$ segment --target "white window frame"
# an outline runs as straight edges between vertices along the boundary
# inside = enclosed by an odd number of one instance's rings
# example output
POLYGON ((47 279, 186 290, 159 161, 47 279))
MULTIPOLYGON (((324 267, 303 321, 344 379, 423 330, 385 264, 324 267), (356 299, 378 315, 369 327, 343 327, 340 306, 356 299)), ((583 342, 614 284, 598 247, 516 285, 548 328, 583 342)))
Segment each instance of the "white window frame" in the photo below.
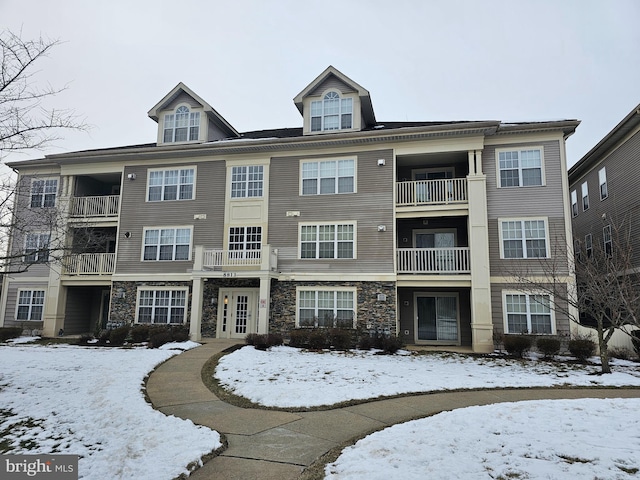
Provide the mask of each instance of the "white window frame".
POLYGON ((322 94, 322 100, 312 101, 309 106, 310 110, 309 121, 309 131, 314 133, 321 132, 331 132, 345 130, 352 130, 354 125, 354 106, 355 102, 352 96, 346 96, 335 90, 330 90, 322 94), (332 102, 337 102, 337 107, 336 111, 330 110, 332 102), (314 125, 314 119, 318 125, 314 125), (346 121, 348 121, 348 126, 346 126, 346 121))
POLYGON ((261 198, 264 194, 264 165, 240 165, 231 167, 231 186, 230 195, 233 200, 248 198, 261 198))
POLYGON ((50 253, 50 240, 51 236, 49 232, 34 232, 32 233, 26 233, 24 240, 24 250, 23 262, 31 264, 38 263, 46 263, 49 261, 50 253), (35 244, 30 249, 30 243, 32 244, 35 239, 35 244), (33 256, 33 259, 29 259, 30 256, 33 256), (32 253, 28 253, 31 249, 32 253))
MULTIPOLYGON (((526 315, 527 323, 527 334, 544 335, 555 335, 557 331, 554 306, 554 296, 547 293, 531 291, 527 292, 512 290, 502 290, 503 324, 505 334, 520 334, 524 332, 513 332, 509 331, 508 317, 509 313, 507 309, 507 296, 513 295, 526 297, 525 301, 526 311, 523 313, 526 315), (548 297, 549 301, 548 307, 549 307, 550 328, 551 332, 549 333, 542 333, 532 332, 531 317, 535 312, 531 312, 532 299, 530 298, 537 296, 548 297)), ((534 298, 532 302, 536 302, 534 298)))
POLYGON ((545 169, 544 148, 541 146, 524 146, 522 147, 500 148, 495 151, 496 170, 497 174, 496 179, 498 188, 530 188, 546 186, 545 169), (540 184, 530 185, 523 185, 523 170, 533 170, 534 168, 529 167, 527 168, 522 166, 522 152, 538 151, 540 158, 540 184), (517 153, 517 166, 510 168, 501 168, 501 163, 500 156, 504 153, 513 153, 517 153), (502 185, 502 172, 508 170, 517 170, 518 174, 518 185, 502 185))
POLYGON ((30 208, 53 208, 57 205, 58 185, 58 178, 50 177, 40 177, 31 179, 29 203, 30 208), (34 185, 42 183, 42 192, 37 192, 35 191, 37 187, 34 185), (34 197, 39 196, 41 197, 38 202, 34 205, 34 197), (53 195, 53 202, 47 202, 47 197, 51 198, 53 195))
POLYGON ((587 257, 588 258, 592 257, 593 253, 592 233, 589 233, 585 235, 585 253, 587 257))
POLYGON ((309 222, 299 223, 298 228, 298 258, 302 260, 350 260, 357 259, 357 222, 353 221, 343 221, 339 222, 309 222), (338 226, 351 226, 353 230, 353 239, 349 240, 339 239, 338 226), (348 242, 352 244, 352 257, 338 257, 339 244, 348 242), (333 242, 333 257, 320 257, 320 244, 333 242), (334 227, 333 234, 333 240, 320 241, 320 227, 334 227), (303 249, 302 246, 304 242, 310 244, 315 242, 315 257, 303 257, 302 254, 303 249), (303 236, 303 231, 308 227, 316 227, 315 234, 315 240, 302 240, 303 236))
POLYGON ((606 167, 602 167, 598 172, 599 183, 600 201, 605 200, 608 196, 608 186, 606 174, 606 167))
POLYGON ((581 184, 582 211, 585 212, 588 210, 590 205, 589 202, 588 182, 586 181, 581 184))
POLYGON ((312 286, 296 286, 296 327, 301 328, 311 328, 317 326, 327 328, 336 327, 338 311, 351 311, 353 316, 351 328, 355 328, 357 321, 357 288, 353 287, 327 286, 328 287, 312 286), (301 292, 310 292, 314 293, 313 305, 314 315, 314 325, 300 325, 301 316, 301 309, 307 310, 311 310, 310 305, 302 305, 301 292), (321 324, 325 322, 319 318, 319 310, 329 310, 329 308, 321 309, 319 297, 322 296, 328 297, 333 292, 333 302, 331 308, 333 313, 331 325, 321 324), (351 308, 338 308, 339 298, 338 293, 350 293, 352 303, 351 308))
POLYGON ((162 135, 163 143, 184 143, 198 141, 200 137, 200 128, 201 112, 185 104, 181 104, 176 107, 174 113, 165 113, 163 120, 163 124, 162 135), (179 129, 186 129, 186 140, 176 140, 176 134, 179 129), (169 133, 170 139, 166 138, 169 133), (178 121, 182 123, 178 126, 178 121), (177 119, 179 115, 181 118, 177 119))
POLYGON ((43 321, 46 296, 46 289, 23 288, 17 289, 16 306, 14 314, 15 320, 19 322, 32 321, 43 321), (19 311, 21 306, 23 307, 27 307, 27 319, 19 319, 19 311), (21 294, 24 292, 28 292, 29 298, 29 303, 21 303, 21 294), (34 306, 41 307, 39 318, 33 319, 33 312, 34 306), (36 292, 43 294, 37 298, 42 300, 42 303, 34 303, 35 295, 36 292))
MULTIPOLYGON (((329 195, 339 195, 357 193, 357 157, 345 157, 343 158, 337 158, 309 160, 301 160, 299 171, 300 196, 329 195), (344 178, 352 178, 352 191, 346 191, 340 192, 340 179, 344 178), (304 193, 304 188, 305 180, 316 180, 315 192, 311 193, 304 193), (333 178, 333 192, 322 193, 323 180, 328 180, 333 178), (335 162, 335 167, 332 175, 324 175, 321 173, 323 169, 323 164, 329 164, 335 162), (352 162, 352 168, 347 169, 349 173, 352 172, 352 175, 340 175, 341 171, 340 167, 342 162, 352 162)), ((342 173, 345 173, 344 168, 342 173)))
POLYGON ((184 225, 180 226, 163 226, 143 227, 141 261, 144 262, 149 262, 186 261, 191 261, 192 253, 193 231, 193 225, 184 225), (176 259, 177 247, 187 245, 186 243, 177 243, 177 230, 189 230, 188 258, 184 259, 176 259), (160 259, 161 246, 172 245, 172 259, 160 259), (151 247, 155 245, 156 251, 155 259, 145 259, 145 253, 146 247, 151 247), (157 231, 157 243, 147 243, 147 232, 151 231, 157 231), (165 239, 171 230, 173 230, 173 243, 162 243, 162 233, 165 232, 165 239))
POLYGON ((500 258, 507 260, 521 260, 543 258, 549 258, 550 243, 549 242, 549 232, 548 217, 518 217, 516 218, 498 218, 498 225, 500 245, 500 258), (526 240, 541 240, 541 238, 526 238, 526 233, 525 222, 531 222, 533 221, 540 221, 544 222, 545 235, 544 239, 545 243, 545 257, 539 257, 535 256, 529 257, 527 254, 527 249, 526 240), (518 240, 522 241, 523 257, 505 257, 504 240, 518 240), (521 238, 504 238, 503 223, 507 222, 521 222, 520 226, 521 238))
POLYGON ((181 166, 179 167, 169 167, 148 169, 147 174, 146 202, 152 203, 170 201, 182 201, 195 200, 197 171, 196 166, 181 166), (176 186, 176 198, 164 198, 167 193, 167 188, 176 186), (160 199, 151 199, 150 197, 152 188, 160 187, 160 199), (153 174, 161 174, 161 183, 152 185, 152 178, 153 174), (189 198, 180 198, 183 191, 188 186, 190 186, 191 194, 189 198), (177 178, 175 183, 166 183, 176 176, 177 178), (190 171, 192 172, 191 177, 191 182, 187 181, 190 171), (177 174, 171 176, 175 171, 177 174))
POLYGON ((186 323, 189 304, 189 287, 172 286, 166 287, 150 286, 148 287, 138 287, 135 315, 135 323, 147 325, 178 325, 186 323), (181 322, 155 322, 156 315, 156 311, 162 308, 167 308, 167 319, 171 320, 172 314, 172 310, 180 308, 184 309, 181 322), (151 322, 140 322, 140 308, 151 307, 151 322), (152 298, 150 299, 153 303, 150 305, 141 305, 142 292, 153 292, 152 298), (163 300, 158 294, 158 292, 169 292, 167 305, 159 304, 163 300), (184 297, 184 305, 176 304, 176 300, 181 300, 178 295, 174 295, 178 292, 182 293, 184 297))
POLYGON ((577 200, 577 191, 574 189, 571 193, 571 209, 572 217, 574 218, 578 216, 579 210, 577 200))
POLYGON ((610 255, 613 251, 612 236, 612 232, 611 225, 610 224, 603 226, 603 251, 606 255, 610 255), (607 246, 609 247, 607 250, 607 246))
POLYGON ((262 226, 231 226, 228 231, 228 248, 230 257, 236 259, 255 259, 260 258, 262 247, 262 226))

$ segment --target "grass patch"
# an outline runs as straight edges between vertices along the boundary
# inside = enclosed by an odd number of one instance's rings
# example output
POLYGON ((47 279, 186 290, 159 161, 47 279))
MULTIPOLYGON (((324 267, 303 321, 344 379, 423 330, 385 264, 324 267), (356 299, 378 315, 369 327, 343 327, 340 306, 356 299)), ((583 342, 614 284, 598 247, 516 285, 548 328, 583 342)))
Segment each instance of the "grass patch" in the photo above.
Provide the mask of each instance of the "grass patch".
MULTIPOLYGON (((38 447, 38 444, 32 440, 19 440, 16 446, 16 441, 19 437, 21 432, 25 432, 39 426, 43 422, 37 422, 35 419, 27 418, 18 422, 9 422, 8 426, 0 429, 0 454, 8 454, 12 452, 18 447, 24 450, 32 450, 38 447)), ((8 419, 17 415, 13 411, 6 409, 0 409, 0 424, 3 424, 8 419)))
POLYGON ((570 464, 579 463, 583 464, 592 463, 593 461, 594 460, 584 459, 579 457, 575 457, 563 455, 558 455, 558 457, 565 461, 565 462, 570 464))

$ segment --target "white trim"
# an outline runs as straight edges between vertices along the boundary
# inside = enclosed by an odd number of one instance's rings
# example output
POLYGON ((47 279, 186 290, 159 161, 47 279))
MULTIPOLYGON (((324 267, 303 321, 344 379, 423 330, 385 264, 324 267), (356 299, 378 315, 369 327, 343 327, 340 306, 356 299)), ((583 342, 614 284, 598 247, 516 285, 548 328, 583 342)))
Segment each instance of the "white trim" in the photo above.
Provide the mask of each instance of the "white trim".
POLYGON ((589 190, 587 181, 586 181, 581 184, 581 188, 582 210, 583 212, 587 211, 590 207, 589 190), (585 198, 586 200, 586 208, 585 205, 585 198))
POLYGON ((554 296, 548 293, 534 290, 521 291, 504 289, 502 292, 502 302, 503 330, 505 334, 519 334, 523 332, 509 332, 508 327, 508 323, 506 299, 506 295, 526 295, 527 313, 526 311, 527 320, 528 334, 543 335, 556 335, 557 332, 554 305, 554 296), (551 334, 539 333, 533 333, 530 331, 531 323, 531 313, 529 309, 530 305, 529 297, 532 295, 539 295, 549 297, 549 301, 551 334))
MULTIPOLYGON (((296 286, 296 305, 295 322, 296 328, 304 328, 308 326, 300 327, 300 291, 321 292, 351 292, 353 295, 353 329, 357 324, 357 304, 358 302, 357 287, 331 286, 296 286)), ((318 305, 316 300, 315 307, 316 314, 318 309, 318 305)), ((337 305, 334 301, 334 311, 337 311, 337 305)), ((317 294, 316 299, 317 301, 317 294)))
MULTIPOLYGON (((506 260, 523 260, 543 258, 550 258, 549 252, 550 248, 549 235, 549 228, 548 217, 505 217, 507 218, 500 217, 498 220, 498 226, 500 253, 500 258, 506 260), (504 253, 504 244, 502 223, 511 221, 523 222, 528 221, 544 221, 545 229, 545 247, 546 253, 545 257, 526 257, 526 239, 523 235, 522 241, 524 242, 523 247, 523 257, 509 258, 505 258, 504 253)), ((524 223, 522 223, 522 229, 524 229, 524 223)))
POLYGON ((229 192, 228 197, 230 201, 244 200, 248 199, 249 200, 261 199, 265 198, 265 172, 266 174, 265 164, 253 164, 249 165, 232 165, 228 166, 227 173, 229 180, 229 192), (248 170, 252 167, 257 167, 261 168, 261 177, 260 195, 252 196, 248 195, 250 179, 248 170), (246 174, 246 179, 242 182, 234 182, 244 184, 245 190, 243 196, 233 197, 233 187, 234 183, 233 176, 234 169, 246 169, 245 176, 246 174))
POLYGON ((44 315, 47 292, 47 287, 39 288, 34 288, 26 287, 24 288, 18 288, 16 294, 16 301, 15 305, 14 318, 16 322, 40 322, 44 321, 44 315), (33 304, 31 301, 33 298, 33 292, 39 291, 43 292, 43 298, 41 318, 38 320, 34 320, 30 318, 26 319, 18 319, 18 315, 20 295, 22 291, 27 291, 32 292, 29 305, 29 317, 31 317, 32 310, 33 304))
POLYGON ((139 320, 140 296, 140 291, 181 291, 185 292, 185 300, 183 320, 180 325, 184 325, 186 322, 187 314, 189 307, 189 286, 138 286, 136 294, 135 319, 135 324, 148 325, 179 325, 174 323, 162 323, 148 322, 140 323, 139 320))
MULTIPOLYGON (((334 260, 338 261, 353 260, 357 259, 357 221, 344 220, 346 221, 328 222, 302 222, 298 223, 298 234, 297 245, 298 249, 297 258, 304 261, 323 260, 327 260, 329 261, 334 260), (304 258, 301 256, 302 250, 302 244, 301 235, 303 226, 314 226, 318 227, 323 226, 337 226, 340 225, 349 225, 353 226, 353 238, 352 242, 353 246, 353 256, 349 258, 339 258, 336 256, 338 252, 337 247, 338 240, 337 237, 337 230, 335 233, 335 237, 333 241, 336 246, 333 258, 322 258, 318 257, 308 258, 304 258)), ((316 246, 319 242, 318 237, 318 233, 316 230, 316 246)), ((318 254, 318 250, 316 247, 316 254, 318 254)))
MULTIPOLYGON (((158 262, 181 261, 192 261, 193 239, 193 225, 170 225, 168 226, 155 226, 143 227, 141 243, 141 251, 140 262, 158 262), (158 259, 152 260, 144 260, 146 232, 152 230, 158 230, 158 248, 157 255, 159 255, 160 237, 160 231, 169 229, 188 229, 190 232, 188 255, 188 259, 183 259, 177 260, 173 259, 169 260, 162 260, 158 259)), ((174 242, 174 248, 177 243, 174 242)))
MULTIPOLYGON (((195 200, 196 196, 197 170, 197 165, 180 165, 178 166, 172 166, 153 168, 148 168, 147 173, 145 193, 145 203, 156 203, 176 201, 184 201, 195 200), (158 200, 149 200, 150 179, 151 173, 156 172, 178 171, 178 180, 180 177, 180 170, 193 170, 192 197, 184 199, 179 198, 180 194, 179 183, 177 185, 176 199, 170 200, 165 200, 162 198, 158 200)), ((164 173, 163 178, 161 197, 164 196, 164 190, 166 186, 164 182, 164 173)))
POLYGON ((51 232, 47 231, 33 231, 25 234, 23 241, 23 253, 22 262, 29 264, 45 264, 50 261, 51 253, 51 232), (27 260, 27 242, 30 236, 35 236, 38 235, 38 251, 41 247, 40 242, 41 237, 45 235, 48 236, 47 242, 46 257, 47 257, 44 261, 39 258, 45 253, 44 248, 42 252, 35 252, 36 260, 32 261, 27 260))
MULTIPOLYGON (((159 134, 158 135, 158 144, 169 145, 180 145, 192 143, 199 143, 205 140, 206 128, 208 124, 208 119, 202 106, 194 106, 186 102, 181 102, 176 104, 173 109, 162 112, 161 117, 158 123, 159 134), (165 127, 165 123, 167 115, 173 115, 175 120, 175 116, 178 108, 185 106, 189 112, 187 131, 187 141, 177 141, 173 140, 169 141, 164 141, 165 127), (191 116, 192 113, 199 113, 198 138, 194 140, 190 140, 191 116)), ((174 122, 172 138, 175 139, 175 124, 174 122)))
POLYGON ((571 214, 572 218, 574 218, 578 216, 579 212, 579 210, 577 198, 577 190, 575 189, 571 191, 571 214), (575 210, 574 208, 575 205, 575 210))
POLYGON ((28 205, 30 209, 35 208, 54 208, 57 206, 60 187, 61 182, 59 177, 46 176, 48 177, 36 177, 32 178, 30 183, 29 198, 28 205), (56 189, 54 199, 54 204, 51 206, 45 206, 45 192, 44 187, 46 187, 46 181, 55 180, 56 182, 56 189), (40 181, 45 182, 43 186, 42 201, 40 205, 36 206, 32 206, 33 188, 34 190, 33 184, 40 181))
POLYGON ((542 187, 546 186, 545 161, 545 156, 544 147, 541 145, 531 145, 515 146, 510 148, 506 147, 500 148, 496 148, 495 152, 496 184, 497 188, 529 188, 542 187), (520 155, 522 151, 527 151, 530 150, 539 150, 541 163, 540 169, 541 171, 541 185, 522 185, 522 172, 521 157, 520 155), (501 186, 501 174, 499 154, 502 152, 512 152, 517 150, 518 154, 518 163, 519 185, 515 186, 501 186))
POLYGON ((299 196, 308 197, 330 195, 348 195, 357 193, 358 175, 358 159, 357 154, 353 156, 343 156, 311 159, 311 158, 300 159, 299 164, 299 196), (336 168, 339 161, 353 161, 354 172, 353 177, 353 192, 338 192, 338 171, 336 171, 335 183, 336 191, 332 193, 319 193, 320 185, 319 179, 321 178, 318 170, 316 193, 303 193, 303 165, 310 163, 317 163, 320 170, 320 163, 331 162, 336 162, 336 168))
POLYGON ((608 190, 608 183, 606 173, 606 166, 603 166, 602 168, 598 170, 599 190, 599 192, 600 200, 603 201, 609 197, 608 190), (606 194, 604 197, 602 194, 602 189, 603 185, 605 186, 606 194))

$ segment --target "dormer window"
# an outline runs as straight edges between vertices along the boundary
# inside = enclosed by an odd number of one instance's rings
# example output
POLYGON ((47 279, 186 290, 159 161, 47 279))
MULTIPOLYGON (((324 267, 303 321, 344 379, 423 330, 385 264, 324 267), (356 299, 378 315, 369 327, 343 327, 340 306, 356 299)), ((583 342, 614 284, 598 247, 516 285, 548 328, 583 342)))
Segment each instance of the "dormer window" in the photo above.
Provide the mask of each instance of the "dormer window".
POLYGON ((164 118, 164 143, 178 142, 195 141, 199 140, 200 121, 200 112, 190 112, 188 107, 184 106, 179 106, 174 114, 166 114, 164 118))
POLYGON ((322 101, 315 101, 311 102, 311 131, 315 132, 347 129, 351 129, 353 124, 353 98, 342 98, 336 91, 331 91, 326 93, 322 101))

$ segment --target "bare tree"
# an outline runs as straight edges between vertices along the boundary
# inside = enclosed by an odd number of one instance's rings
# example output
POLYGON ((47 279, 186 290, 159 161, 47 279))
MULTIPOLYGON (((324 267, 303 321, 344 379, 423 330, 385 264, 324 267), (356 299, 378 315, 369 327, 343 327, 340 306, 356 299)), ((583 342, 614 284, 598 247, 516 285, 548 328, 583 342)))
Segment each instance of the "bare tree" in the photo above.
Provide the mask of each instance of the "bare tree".
POLYGON ((60 44, 60 40, 49 40, 41 37, 35 40, 25 40, 20 35, 7 30, 0 34, 0 160, 12 151, 22 151, 32 149, 40 149, 59 138, 60 129, 84 130, 86 126, 72 111, 63 109, 46 109, 42 102, 62 92, 66 87, 57 88, 52 86, 38 87, 34 77, 38 72, 35 68, 38 61, 47 56, 52 49, 60 44))
POLYGON ((617 224, 610 222, 604 227, 602 241, 595 241, 589 246, 576 241, 573 247, 562 240, 555 242, 557 249, 551 257, 539 259, 539 265, 544 273, 540 275, 532 275, 528 271, 513 272, 523 289, 539 291, 549 295, 554 309, 566 315, 570 320, 595 331, 598 342, 602 373, 611 373, 609 362, 608 343, 616 330, 629 334, 629 327, 640 328, 640 280, 633 268, 633 254, 629 235, 630 229, 627 222, 622 221, 617 224), (560 263, 570 255, 570 251, 574 253, 574 258, 569 261, 569 277, 560 263), (576 275, 576 288, 567 288, 567 278, 576 275))

